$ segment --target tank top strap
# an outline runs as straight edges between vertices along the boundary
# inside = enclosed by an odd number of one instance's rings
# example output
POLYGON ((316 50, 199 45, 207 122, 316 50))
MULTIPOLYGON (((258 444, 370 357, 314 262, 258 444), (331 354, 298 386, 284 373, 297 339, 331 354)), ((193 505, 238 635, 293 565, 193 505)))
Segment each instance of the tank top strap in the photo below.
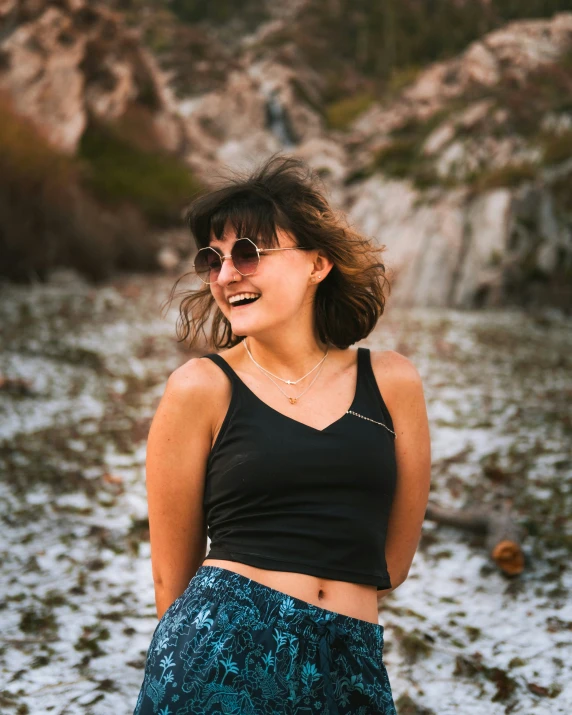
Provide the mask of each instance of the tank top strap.
POLYGON ((216 353, 209 353, 200 357, 204 358, 209 358, 219 366, 229 378, 233 386, 240 385, 241 381, 239 377, 226 360, 216 353))
POLYGON ((246 408, 250 410, 252 414, 259 409, 263 403, 249 388, 225 359, 217 353, 209 353, 202 356, 204 358, 209 358, 220 367, 230 380, 232 388, 232 394, 228 412, 229 416, 239 409, 246 408))
POLYGON ((394 428, 391 416, 381 393, 372 367, 371 358, 371 352, 369 348, 359 346, 358 349, 358 383, 353 410, 368 418, 383 422, 392 432, 394 428))

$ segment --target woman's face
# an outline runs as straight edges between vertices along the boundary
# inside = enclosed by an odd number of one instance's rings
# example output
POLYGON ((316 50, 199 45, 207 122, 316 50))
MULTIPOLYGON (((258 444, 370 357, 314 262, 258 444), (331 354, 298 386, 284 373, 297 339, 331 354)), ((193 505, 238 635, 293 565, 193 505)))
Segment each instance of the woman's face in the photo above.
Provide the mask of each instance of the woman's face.
MULTIPOLYGON (((230 323, 234 334, 240 336, 254 335, 278 328, 283 329, 299 320, 303 311, 313 311, 313 297, 317 283, 311 283, 311 276, 315 274, 313 261, 318 250, 289 250, 287 251, 274 251, 261 255, 257 270, 253 275, 243 276, 236 271, 231 260, 225 259, 216 282, 210 285, 212 294, 221 310, 230 323), (229 297, 242 293, 260 294, 260 298, 254 302, 243 306, 233 306, 229 302, 229 297)), ((228 256, 237 237, 232 225, 228 224, 220 240, 213 235, 209 245, 228 256)), ((277 228, 277 232, 281 247, 295 246, 296 242, 289 233, 277 228)))

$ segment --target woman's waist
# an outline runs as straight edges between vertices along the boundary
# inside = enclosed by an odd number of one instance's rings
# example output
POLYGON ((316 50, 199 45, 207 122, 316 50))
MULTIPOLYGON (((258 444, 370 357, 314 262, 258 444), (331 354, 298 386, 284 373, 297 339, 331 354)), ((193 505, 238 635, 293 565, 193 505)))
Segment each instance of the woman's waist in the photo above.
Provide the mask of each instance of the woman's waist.
POLYGON ((378 617, 377 587, 373 585, 336 580, 296 571, 276 570, 252 565, 239 561, 227 559, 206 557, 202 563, 203 566, 217 566, 242 575, 267 587, 314 605, 329 611, 375 624, 379 624, 378 617))

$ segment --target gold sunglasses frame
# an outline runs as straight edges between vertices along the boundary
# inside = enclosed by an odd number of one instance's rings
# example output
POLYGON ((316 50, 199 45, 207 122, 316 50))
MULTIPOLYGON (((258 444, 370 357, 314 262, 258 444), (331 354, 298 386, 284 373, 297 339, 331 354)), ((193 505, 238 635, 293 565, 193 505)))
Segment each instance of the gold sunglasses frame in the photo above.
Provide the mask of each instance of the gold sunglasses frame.
MULTIPOLYGON (((254 275, 258 269, 260 264, 260 257, 267 253, 275 251, 294 250, 311 250, 310 247, 292 246, 294 247, 266 248, 260 248, 255 244, 253 240, 247 237, 240 237, 233 243, 233 249, 238 241, 246 240, 252 244, 257 251, 258 263, 255 269, 252 273, 244 274, 235 266, 235 270, 242 276, 245 277, 254 275)), ((211 250, 217 253, 221 259, 221 271, 225 260, 229 259, 232 260, 232 254, 226 255, 221 253, 215 248, 211 246, 200 248, 197 253, 193 262, 195 273, 203 283, 209 285, 218 282, 218 277, 216 281, 205 281, 196 270, 196 258, 201 251, 209 251, 211 250)))

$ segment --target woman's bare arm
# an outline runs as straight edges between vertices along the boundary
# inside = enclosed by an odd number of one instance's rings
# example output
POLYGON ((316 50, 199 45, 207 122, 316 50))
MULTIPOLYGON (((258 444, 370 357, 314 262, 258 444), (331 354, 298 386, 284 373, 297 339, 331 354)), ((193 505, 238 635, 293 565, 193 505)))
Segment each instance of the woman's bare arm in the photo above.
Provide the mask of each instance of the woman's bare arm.
POLYGON ((211 446, 213 418, 212 382, 205 361, 195 357, 172 373, 153 419, 148 437, 146 463, 146 479, 149 517, 152 569, 158 618, 161 618, 170 605, 182 594, 206 555, 206 526, 203 511, 204 481, 208 456, 211 446))
POLYGON ((429 425, 422 383, 418 371, 408 358, 393 351, 387 351, 380 353, 372 354, 372 366, 383 396, 391 415, 396 435, 395 444, 397 467, 397 483, 389 521, 386 543, 386 560, 393 588, 377 592, 379 597, 383 597, 406 580, 418 545, 429 496, 431 469, 431 454, 429 425))

